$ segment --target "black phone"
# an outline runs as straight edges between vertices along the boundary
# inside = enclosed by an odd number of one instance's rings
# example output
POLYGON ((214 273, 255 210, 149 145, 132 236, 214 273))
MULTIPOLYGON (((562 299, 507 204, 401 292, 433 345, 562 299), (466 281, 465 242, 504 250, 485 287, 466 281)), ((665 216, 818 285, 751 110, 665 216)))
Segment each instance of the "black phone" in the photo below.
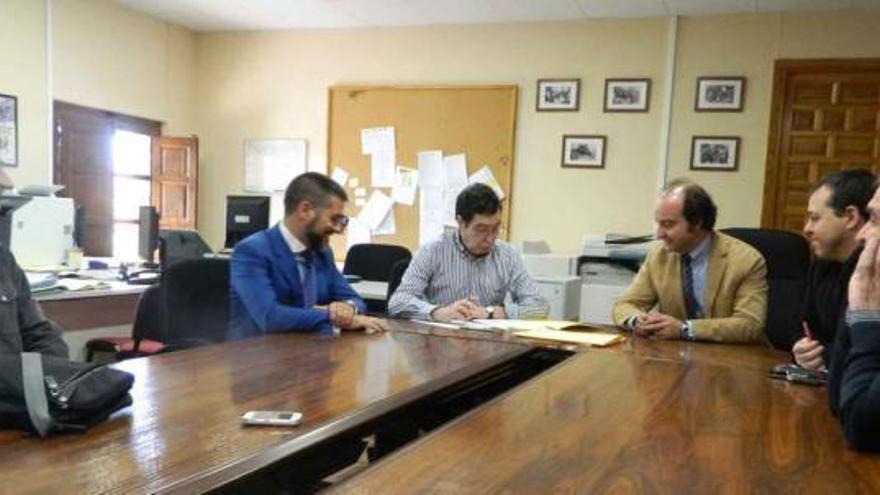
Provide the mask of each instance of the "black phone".
POLYGON ((818 386, 823 385, 827 383, 827 370, 814 370, 803 368, 795 364, 785 363, 773 367, 767 372, 770 378, 786 380, 792 383, 804 384, 818 386))

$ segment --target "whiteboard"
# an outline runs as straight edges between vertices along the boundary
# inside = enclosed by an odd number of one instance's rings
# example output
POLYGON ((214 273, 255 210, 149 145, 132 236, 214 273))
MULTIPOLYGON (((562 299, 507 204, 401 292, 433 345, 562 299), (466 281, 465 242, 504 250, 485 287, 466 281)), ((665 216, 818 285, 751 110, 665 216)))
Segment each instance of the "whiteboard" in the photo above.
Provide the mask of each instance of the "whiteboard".
POLYGON ((292 179, 306 171, 306 139, 246 139, 244 143, 244 190, 250 192, 271 193, 284 191, 292 179))

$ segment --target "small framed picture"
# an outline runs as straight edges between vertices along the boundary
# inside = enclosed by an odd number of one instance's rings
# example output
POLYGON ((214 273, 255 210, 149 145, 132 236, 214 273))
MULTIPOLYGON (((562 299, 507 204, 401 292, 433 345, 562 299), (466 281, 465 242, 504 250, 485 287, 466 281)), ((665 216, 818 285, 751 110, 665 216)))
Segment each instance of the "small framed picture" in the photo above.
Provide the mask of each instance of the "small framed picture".
POLYGON ((727 136, 693 136, 692 141, 691 159, 690 170, 735 171, 738 169, 738 161, 740 138, 727 136))
POLYGON ((17 98, 14 96, 0 94, 0 166, 9 166, 14 167, 18 165, 18 157, 17 98))
POLYGON ((606 136, 602 135, 563 135, 562 163, 562 167, 589 168, 604 168, 605 164, 605 152, 606 136))
POLYGON ((742 77, 698 77, 697 82, 697 91, 695 105, 695 111, 738 112, 743 110, 746 79, 742 77))
POLYGON ((650 92, 650 79, 606 79, 605 83, 604 112, 647 112, 649 108, 650 92))
POLYGON ((580 79, 539 79, 537 85, 537 90, 536 111, 579 111, 579 99, 580 79))

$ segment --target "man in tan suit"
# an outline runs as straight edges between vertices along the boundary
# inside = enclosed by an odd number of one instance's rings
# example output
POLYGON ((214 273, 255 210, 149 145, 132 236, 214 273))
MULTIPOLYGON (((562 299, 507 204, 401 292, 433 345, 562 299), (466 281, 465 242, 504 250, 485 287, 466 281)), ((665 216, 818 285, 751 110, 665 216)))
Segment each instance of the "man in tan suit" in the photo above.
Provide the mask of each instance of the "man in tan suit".
POLYGON ((656 336, 660 338, 724 342, 765 343, 764 330, 767 295, 766 270, 764 257, 748 244, 714 230, 717 209, 708 193, 696 183, 685 181, 673 181, 659 196, 655 210, 658 239, 662 241, 653 246, 634 281, 618 300, 613 309, 614 322, 643 337, 656 336))

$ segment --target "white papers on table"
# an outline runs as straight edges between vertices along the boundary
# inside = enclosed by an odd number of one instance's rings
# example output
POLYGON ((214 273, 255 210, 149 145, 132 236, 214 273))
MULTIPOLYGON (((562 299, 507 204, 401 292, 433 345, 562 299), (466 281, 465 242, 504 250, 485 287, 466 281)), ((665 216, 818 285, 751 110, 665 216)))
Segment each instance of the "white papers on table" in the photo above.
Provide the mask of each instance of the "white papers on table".
POLYGON ((505 195, 503 190, 488 166, 484 166, 469 177, 469 184, 478 183, 482 183, 492 188, 500 199, 504 199, 505 195))
POLYGON ((395 134, 394 127, 379 127, 373 128, 361 129, 362 154, 367 155, 371 155, 377 153, 381 153, 394 152, 396 148, 395 145, 395 134))
POLYGON ((345 187, 347 181, 349 176, 348 172, 340 167, 336 167, 331 175, 331 179, 335 182, 340 186, 345 187))
POLYGON ((371 183, 372 187, 393 187, 395 182, 395 152, 393 149, 390 151, 375 152, 371 154, 371 183))
POLYGON ((364 197, 356 197, 355 200, 355 204, 357 207, 361 207, 365 206, 366 202, 366 198, 364 197))
POLYGON ((250 192, 277 192, 284 191, 291 180, 306 171, 306 141, 302 139, 260 139, 256 140, 244 140, 244 190, 250 192))
POLYGON ((380 190, 374 190, 366 204, 359 213, 358 218, 360 222, 366 225, 371 231, 375 231, 383 222, 393 206, 392 200, 380 190))
POLYGON ((395 202, 412 206, 415 200, 415 195, 418 182, 418 172, 414 169, 398 166, 396 170, 396 176, 394 188, 392 189, 391 196, 395 202))
POLYGON ((367 244, 371 243, 371 235, 369 227, 364 224, 356 217, 350 219, 349 223, 346 230, 347 244, 347 249, 349 249, 356 244, 367 244))
POLYGON ((385 218, 379 226, 374 230, 372 232, 373 235, 394 235, 396 232, 396 225, 395 214, 393 208, 391 208, 385 218))

